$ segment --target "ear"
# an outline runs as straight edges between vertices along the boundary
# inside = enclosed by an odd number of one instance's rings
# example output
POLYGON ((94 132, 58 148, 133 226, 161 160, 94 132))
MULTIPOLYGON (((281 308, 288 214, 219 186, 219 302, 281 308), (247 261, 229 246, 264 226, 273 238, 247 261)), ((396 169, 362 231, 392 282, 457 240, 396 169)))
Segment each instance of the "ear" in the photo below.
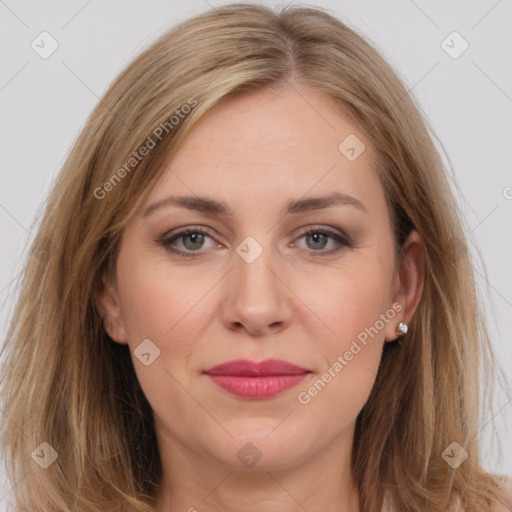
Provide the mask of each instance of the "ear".
POLYGON ((121 344, 128 344, 128 338, 122 315, 117 287, 116 280, 105 274, 98 279, 94 292, 94 296, 95 302, 103 322, 103 327, 112 340, 121 344))
POLYGON ((415 313, 420 301, 423 292, 425 271, 425 260, 424 245, 417 231, 413 230, 404 243, 393 279, 393 284, 392 303, 397 305, 393 308, 398 312, 393 321, 387 324, 385 341, 395 341, 399 336, 396 332, 397 323, 403 322, 409 325, 415 313))

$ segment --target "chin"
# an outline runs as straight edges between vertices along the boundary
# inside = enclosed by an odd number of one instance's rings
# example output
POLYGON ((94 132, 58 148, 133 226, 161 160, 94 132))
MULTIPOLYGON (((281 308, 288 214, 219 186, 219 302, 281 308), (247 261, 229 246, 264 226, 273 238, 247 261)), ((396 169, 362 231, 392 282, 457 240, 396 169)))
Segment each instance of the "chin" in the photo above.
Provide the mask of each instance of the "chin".
POLYGON ((259 471, 280 471, 297 465, 311 458, 313 446, 305 432, 293 428, 281 430, 282 424, 277 429, 274 421, 274 430, 266 428, 253 428, 248 431, 240 431, 231 438, 227 439, 222 446, 218 444, 215 448, 219 448, 223 451, 214 455, 224 463, 237 471, 244 470, 259 471))

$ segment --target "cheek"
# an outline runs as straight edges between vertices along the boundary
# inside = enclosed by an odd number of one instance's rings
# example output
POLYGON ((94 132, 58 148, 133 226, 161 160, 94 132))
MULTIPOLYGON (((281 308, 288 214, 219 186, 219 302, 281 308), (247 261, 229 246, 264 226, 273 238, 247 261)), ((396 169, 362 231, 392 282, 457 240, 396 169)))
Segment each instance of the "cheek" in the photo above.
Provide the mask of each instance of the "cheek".
POLYGON ((135 345, 139 340, 150 338, 160 346, 167 340, 172 339, 179 344, 180 340, 193 339, 194 333, 201 331, 197 311, 207 305, 207 293, 215 283, 212 277, 205 274, 194 277, 188 272, 178 268, 173 269, 165 259, 155 258, 149 259, 149 254, 146 262, 141 258, 125 256, 119 258, 118 265, 119 287, 122 319, 128 332, 130 345, 135 345))
POLYGON ((336 387, 343 381, 343 389, 367 389, 377 371, 385 335, 385 330, 389 322, 392 322, 395 312, 388 303, 383 281, 375 279, 344 279, 337 287, 330 289, 328 300, 320 313, 330 331, 330 335, 316 338, 315 351, 322 351, 324 366, 321 371, 331 370, 329 376, 324 377, 336 387), (343 375, 340 379, 337 375, 343 375), (335 374, 336 378, 331 377, 335 374))
POLYGON ((191 359, 197 351, 197 341, 203 337, 203 333, 211 320, 206 311, 210 309, 208 292, 216 282, 206 274, 192 278, 189 273, 178 268, 172 269, 169 263, 163 260, 144 261, 139 257, 125 255, 118 260, 119 294, 121 301, 122 320, 128 333, 128 341, 137 378, 151 406, 156 413, 164 416, 169 409, 169 403, 173 403, 173 411, 179 418, 184 418, 191 414, 190 396, 186 390, 190 389, 195 375, 191 369, 191 359), (149 351, 152 362, 147 366, 137 355, 149 351), (146 343, 148 339, 158 348, 156 349, 146 343), (137 349, 143 346, 150 347, 142 352, 137 349))
POLYGON ((396 322, 396 312, 389 303, 392 263, 373 256, 368 258, 365 265, 358 264, 357 268, 345 268, 336 281, 319 281, 319 286, 315 287, 316 293, 308 292, 304 289, 304 294, 308 293, 306 302, 315 304, 315 311, 328 329, 323 330, 327 335, 313 337, 315 343, 310 348, 311 353, 321 354, 322 365, 316 369, 316 376, 298 390, 297 399, 297 410, 314 417, 321 417, 328 410, 335 421, 331 425, 334 429, 345 421, 353 421, 364 405, 373 386, 379 365, 387 326, 396 322))
MULTIPOLYGON (((363 257, 359 256, 350 261, 347 257, 346 265, 337 269, 319 272, 313 276, 306 274, 296 276, 294 282, 294 290, 304 303, 301 315, 305 317, 307 307, 321 322, 319 329, 315 334, 314 339, 324 339, 329 343, 325 346, 333 347, 337 350, 341 350, 367 328, 373 326, 390 307, 392 272, 392 261, 381 259, 372 254, 368 254, 363 257)), ((377 326, 380 332, 376 339, 383 339, 385 334, 381 321, 377 326)))
POLYGON ((314 376, 297 389, 294 410, 313 428, 319 421, 322 425, 322 435, 327 439, 336 437, 338 433, 353 424, 368 398, 375 381, 383 348, 386 322, 382 318, 392 322, 393 309, 387 307, 384 294, 374 290, 375 283, 366 283, 360 280, 352 282, 346 281, 330 293, 329 309, 324 309, 324 320, 335 334, 315 338, 315 345, 310 347, 311 353, 321 354, 322 363, 315 370, 314 376))

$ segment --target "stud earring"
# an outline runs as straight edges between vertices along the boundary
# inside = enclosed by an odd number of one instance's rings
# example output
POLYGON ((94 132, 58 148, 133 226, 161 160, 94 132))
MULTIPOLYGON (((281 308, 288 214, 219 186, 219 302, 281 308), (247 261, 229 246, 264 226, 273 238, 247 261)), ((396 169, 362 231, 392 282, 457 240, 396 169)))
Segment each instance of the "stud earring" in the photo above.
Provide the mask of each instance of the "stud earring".
POLYGON ((402 336, 406 334, 408 330, 408 326, 404 322, 400 322, 397 327, 396 332, 396 333, 398 336, 402 336))

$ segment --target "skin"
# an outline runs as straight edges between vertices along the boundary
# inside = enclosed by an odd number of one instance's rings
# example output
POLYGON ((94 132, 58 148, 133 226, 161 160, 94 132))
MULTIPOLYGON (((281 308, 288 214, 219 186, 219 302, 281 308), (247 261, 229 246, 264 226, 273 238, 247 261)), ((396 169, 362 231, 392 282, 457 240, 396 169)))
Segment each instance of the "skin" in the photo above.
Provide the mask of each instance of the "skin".
POLYGON ((98 300, 105 315, 105 326, 117 343, 129 344, 138 380, 154 412, 156 433, 164 471, 163 489, 155 504, 158 511, 214 510, 279 511, 359 511, 359 501, 352 480, 349 463, 356 417, 366 403, 375 379, 384 343, 397 340, 396 327, 400 320, 410 324, 421 296, 425 253, 416 231, 407 239, 402 260, 395 261, 392 232, 384 192, 377 175, 371 141, 334 110, 329 101, 304 88, 284 88, 245 93, 214 109, 195 127, 152 192, 137 218, 123 232, 114 280, 105 279, 105 288, 98 300), (312 371, 299 385, 267 400, 250 400, 237 397, 216 386, 202 371, 219 363, 239 358, 252 360, 283 359, 312 371), (393 316, 308 404, 299 403, 298 394, 307 390, 351 347, 351 342, 396 304, 402 309, 393 316), (170 195, 207 196, 227 203, 234 213, 230 218, 171 206, 160 207, 144 217, 146 207, 170 195), (288 199, 327 195, 336 190, 357 198, 367 210, 345 205, 283 216, 279 213, 288 199), (191 226, 211 229, 203 243, 186 236, 175 240, 172 247, 198 255, 193 259, 172 254, 157 241, 173 229, 191 226), (320 254, 339 246, 332 237, 324 241, 300 233, 307 226, 332 230, 349 238, 352 246, 326 256, 320 254), (349 134, 355 134, 367 147, 355 161, 349 161, 337 148, 349 134), (132 353, 144 339, 150 339, 160 350, 160 355, 147 367, 132 353), (235 249, 250 235, 264 250, 251 264, 238 255, 235 249), (236 455, 250 441, 262 458, 252 467, 245 466, 236 455))

